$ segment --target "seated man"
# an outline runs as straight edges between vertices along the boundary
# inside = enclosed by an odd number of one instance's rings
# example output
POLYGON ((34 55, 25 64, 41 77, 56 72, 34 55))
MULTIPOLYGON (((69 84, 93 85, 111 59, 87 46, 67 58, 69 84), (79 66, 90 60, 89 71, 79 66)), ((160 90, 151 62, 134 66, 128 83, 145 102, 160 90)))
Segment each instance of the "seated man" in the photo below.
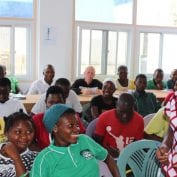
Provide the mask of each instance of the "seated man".
POLYGON ((141 115, 134 111, 134 102, 133 98, 130 94, 126 93, 122 93, 117 101, 117 105, 115 109, 110 110, 106 111, 100 115, 97 122, 94 136, 96 141, 106 148, 111 155, 115 158, 117 158, 121 150, 130 143, 134 141, 139 140, 143 138, 144 123, 143 118, 141 115))
POLYGON ((166 89, 166 82, 163 81, 163 79, 164 73, 162 69, 159 68, 155 70, 153 75, 153 79, 148 81, 147 84, 147 89, 151 89, 160 90, 166 89))
POLYGON ((94 80, 95 72, 95 68, 93 66, 89 66, 85 69, 84 74, 84 78, 80 79, 77 79, 73 84, 71 87, 71 89, 72 89, 77 93, 75 94, 79 94, 90 95, 100 93, 98 89, 102 89, 102 84, 99 80, 95 79, 94 80))
POLYGON ((134 97, 135 103, 135 110, 144 117, 145 116, 151 113, 155 113, 159 110, 161 106, 160 107, 160 102, 157 101, 156 96, 152 93, 146 92, 145 89, 147 85, 147 77, 143 74, 138 74, 135 79, 135 84, 136 88, 132 95, 134 97))
POLYGON ((128 70, 127 66, 124 65, 120 65, 118 68, 118 74, 117 72, 118 76, 118 79, 116 81, 116 88, 117 90, 127 92, 129 90, 131 90, 135 89, 134 81, 127 78, 128 74, 128 70))
POLYGON ((38 94, 42 94, 46 92, 49 87, 53 84, 53 79, 55 75, 55 70, 53 66, 49 64, 45 66, 43 70, 43 72, 44 78, 42 79, 37 80, 32 83, 29 89, 28 93, 29 95, 38 94))
POLYGON ((162 141, 168 130, 169 126, 169 122, 168 118, 164 113, 164 107, 162 107, 155 115, 150 121, 147 125, 144 130, 144 138, 146 139, 150 139, 158 141, 162 141))
MULTIPOLYGON (((82 114, 82 107, 78 98, 75 92, 74 91, 70 89, 70 83, 68 79, 64 78, 60 78, 56 80, 55 85, 56 86, 60 87, 60 89, 61 87, 64 93, 64 99, 66 99, 66 104, 71 106, 76 112, 80 114, 81 112, 82 114)), ((45 107, 46 109, 45 102, 46 93, 42 95, 40 99, 33 107, 31 111, 31 112, 33 115, 38 113, 45 112, 45 107)))

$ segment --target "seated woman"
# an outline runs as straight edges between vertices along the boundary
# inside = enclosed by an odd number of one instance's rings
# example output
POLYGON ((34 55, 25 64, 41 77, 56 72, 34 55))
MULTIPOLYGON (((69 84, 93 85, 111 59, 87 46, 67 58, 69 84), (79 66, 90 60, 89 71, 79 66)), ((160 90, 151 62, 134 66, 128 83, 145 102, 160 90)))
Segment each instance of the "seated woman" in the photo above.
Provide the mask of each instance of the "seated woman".
POLYGON ((135 88, 134 81, 128 79, 127 77, 128 73, 128 69, 127 66, 123 65, 120 65, 118 68, 118 75, 119 77, 116 81, 116 89, 120 91, 125 91, 127 92, 129 90, 134 90, 135 88))
POLYGON ((166 89, 166 84, 163 80, 164 73, 162 69, 159 68, 155 70, 153 75, 153 79, 148 81, 147 84, 147 88, 145 89, 150 89, 161 90, 166 89))
POLYGON ((32 141, 34 136, 34 126, 29 116, 22 112, 17 112, 10 115, 6 118, 5 119, 5 134, 7 138, 7 142, 1 143, 0 146, 0 176, 15 177, 19 177, 19 176, 23 177, 27 176, 31 169, 34 160, 37 155, 37 152, 31 151, 28 148, 32 141))
POLYGON ((78 122, 75 116, 75 111, 71 108, 66 105, 62 104, 55 104, 48 109, 45 113, 43 121, 46 128, 49 133, 52 133, 53 141, 48 147, 41 151, 35 160, 33 165, 32 170, 30 175, 34 177, 40 177, 38 176, 47 177, 71 177, 75 176, 77 177, 81 176, 86 177, 99 177, 99 169, 98 160, 104 161, 107 165, 113 176, 114 177, 120 177, 117 166, 112 157, 108 154, 107 150, 102 147, 93 140, 86 135, 83 134, 79 135, 79 129, 78 122))

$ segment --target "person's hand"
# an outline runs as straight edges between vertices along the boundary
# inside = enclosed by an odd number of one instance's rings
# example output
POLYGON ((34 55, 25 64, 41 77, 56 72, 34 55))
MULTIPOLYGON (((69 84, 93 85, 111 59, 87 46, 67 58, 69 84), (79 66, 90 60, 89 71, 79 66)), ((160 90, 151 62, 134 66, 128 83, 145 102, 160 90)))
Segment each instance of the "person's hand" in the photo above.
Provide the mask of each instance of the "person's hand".
POLYGON ((162 82, 158 82, 156 85, 159 90, 163 90, 163 83, 162 82))
POLYGON ((156 154, 157 158, 160 162, 162 164, 167 165, 168 163, 168 153, 169 149, 167 147, 161 146, 163 147, 159 147, 156 151, 156 154))
POLYGON ((19 159, 20 157, 20 155, 16 147, 13 143, 9 142, 7 142, 7 143, 3 145, 2 149, 1 149, 3 153, 7 155, 7 156, 13 160, 19 159))
POLYGON ((109 153, 113 158, 117 158, 119 156, 120 152, 118 148, 113 147, 109 145, 107 148, 107 149, 109 153))

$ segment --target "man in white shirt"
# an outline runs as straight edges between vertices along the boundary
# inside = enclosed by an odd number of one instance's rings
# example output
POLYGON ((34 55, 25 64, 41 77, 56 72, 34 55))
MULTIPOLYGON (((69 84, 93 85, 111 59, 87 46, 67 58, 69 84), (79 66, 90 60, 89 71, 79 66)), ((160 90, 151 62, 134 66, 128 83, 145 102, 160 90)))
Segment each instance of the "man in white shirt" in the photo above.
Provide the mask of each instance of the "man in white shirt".
MULTIPOLYGON (((55 85, 61 87, 64 93, 64 96, 66 100, 66 104, 70 105, 77 113, 81 113, 82 111, 82 107, 78 98, 78 97, 74 91, 70 89, 70 85, 71 87, 69 80, 65 78, 60 78, 56 80, 55 85)), ((45 94, 43 94, 40 99, 33 107, 31 111, 32 114, 36 114, 38 113, 45 112, 46 108, 45 103, 45 94)))
POLYGON ((39 80, 34 81, 31 85, 29 89, 28 94, 32 95, 33 94, 42 94, 46 92, 49 87, 53 84, 53 79, 55 75, 55 70, 53 66, 49 64, 45 66, 43 72, 44 78, 39 80))

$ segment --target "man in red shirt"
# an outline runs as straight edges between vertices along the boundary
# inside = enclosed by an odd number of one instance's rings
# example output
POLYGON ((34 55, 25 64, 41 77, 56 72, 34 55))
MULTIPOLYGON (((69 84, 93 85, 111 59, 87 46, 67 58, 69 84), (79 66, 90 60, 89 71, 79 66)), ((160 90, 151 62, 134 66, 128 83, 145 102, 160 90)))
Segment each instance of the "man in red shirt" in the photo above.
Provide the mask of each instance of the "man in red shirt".
POLYGON ((95 140, 108 150, 111 155, 115 158, 117 158, 120 152, 125 146, 134 141, 139 140, 143 138, 144 122, 143 117, 138 113, 134 111, 134 101, 133 97, 129 94, 128 93, 125 93, 121 94, 117 102, 117 104, 116 109, 114 109, 107 111, 103 113, 99 116, 98 121, 96 125, 95 136, 95 140))

